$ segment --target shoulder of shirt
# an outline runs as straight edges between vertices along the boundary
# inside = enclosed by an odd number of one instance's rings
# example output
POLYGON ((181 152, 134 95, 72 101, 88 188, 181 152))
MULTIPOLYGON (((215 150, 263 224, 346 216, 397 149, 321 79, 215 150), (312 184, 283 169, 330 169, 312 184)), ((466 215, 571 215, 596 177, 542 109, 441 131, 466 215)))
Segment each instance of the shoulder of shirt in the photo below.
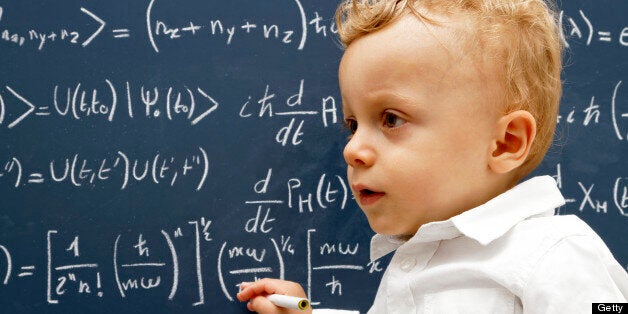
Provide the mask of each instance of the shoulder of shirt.
POLYGON ((514 226, 510 233, 533 233, 537 235, 529 234, 527 236, 533 236, 541 241, 557 242, 569 236, 584 235, 597 236, 597 234, 592 230, 588 224, 575 215, 555 215, 551 216, 532 217, 522 221, 514 226))
POLYGON ((595 231, 584 221, 574 215, 557 215, 555 216, 535 217, 527 219, 519 223, 508 232, 502 239, 506 242, 505 246, 507 251, 519 250, 518 255, 519 261, 513 263, 523 270, 533 271, 535 265, 539 263, 545 256, 560 244, 567 244, 571 241, 582 241, 579 239, 586 238, 594 245, 595 252, 590 252, 593 254, 601 254, 606 259, 613 258, 605 243, 595 231))
MULTIPOLYGON (((567 244, 571 241, 579 241, 583 237, 590 239, 600 250, 596 253, 601 253, 608 258, 611 254, 603 241, 592 228, 575 215, 555 215, 557 216, 534 217, 522 221, 515 226, 501 238, 493 243, 502 247, 504 259, 501 262, 509 264, 509 269, 516 273, 517 281, 520 285, 519 288, 523 288, 523 285, 534 271, 537 265, 548 253, 557 248, 559 244, 567 244)), ((591 252, 593 255, 597 252, 591 252)))
POLYGON ((575 215, 554 215, 556 216, 533 217, 522 221, 513 227, 504 237, 513 241, 514 246, 518 249, 526 248, 530 257, 536 256, 540 257, 559 243, 568 238, 586 236, 596 241, 602 241, 594 230, 585 222, 575 215))

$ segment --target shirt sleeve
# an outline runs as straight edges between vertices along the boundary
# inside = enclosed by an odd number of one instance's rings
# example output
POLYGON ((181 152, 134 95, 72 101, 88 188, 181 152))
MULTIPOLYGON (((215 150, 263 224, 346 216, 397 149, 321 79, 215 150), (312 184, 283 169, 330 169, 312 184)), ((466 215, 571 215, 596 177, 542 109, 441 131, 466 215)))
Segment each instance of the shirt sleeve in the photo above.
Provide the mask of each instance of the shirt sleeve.
POLYGON ((601 239, 597 239, 587 235, 579 235, 565 238, 556 243, 538 262, 524 288, 521 300, 523 307, 524 313, 591 313, 592 303, 626 302, 628 295, 628 274, 617 262, 601 239))

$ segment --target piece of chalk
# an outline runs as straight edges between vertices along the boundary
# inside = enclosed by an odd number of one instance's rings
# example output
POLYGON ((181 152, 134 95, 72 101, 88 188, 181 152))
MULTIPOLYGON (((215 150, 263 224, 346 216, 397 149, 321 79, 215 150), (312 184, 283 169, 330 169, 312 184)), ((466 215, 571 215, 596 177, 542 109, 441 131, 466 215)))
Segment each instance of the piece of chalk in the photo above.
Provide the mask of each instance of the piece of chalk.
POLYGON ((287 308, 304 310, 309 307, 309 300, 302 298, 277 294, 272 294, 267 296, 267 299, 277 306, 287 308))

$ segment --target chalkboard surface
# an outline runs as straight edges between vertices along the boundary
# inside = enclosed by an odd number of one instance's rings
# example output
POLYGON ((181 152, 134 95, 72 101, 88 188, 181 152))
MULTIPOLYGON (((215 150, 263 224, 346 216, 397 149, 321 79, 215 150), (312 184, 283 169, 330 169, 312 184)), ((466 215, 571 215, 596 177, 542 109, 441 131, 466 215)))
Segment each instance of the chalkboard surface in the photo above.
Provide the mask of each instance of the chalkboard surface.
MULTIPOLYGON (((238 282, 264 277, 281 277, 302 283, 316 307, 367 311, 387 262, 368 263, 368 246, 372 232, 349 192, 341 152, 345 141, 336 71, 342 52, 334 34, 335 2, 299 0, 271 1, 236 0, 228 1, 116 1, 0 1, 0 313, 246 313, 244 305, 234 300, 238 282)), ((569 202, 559 212, 581 216, 602 236, 622 265, 628 265, 628 66, 628 4, 619 0, 565 1, 560 17, 566 46, 565 86, 556 142, 536 174, 554 175, 569 202)))

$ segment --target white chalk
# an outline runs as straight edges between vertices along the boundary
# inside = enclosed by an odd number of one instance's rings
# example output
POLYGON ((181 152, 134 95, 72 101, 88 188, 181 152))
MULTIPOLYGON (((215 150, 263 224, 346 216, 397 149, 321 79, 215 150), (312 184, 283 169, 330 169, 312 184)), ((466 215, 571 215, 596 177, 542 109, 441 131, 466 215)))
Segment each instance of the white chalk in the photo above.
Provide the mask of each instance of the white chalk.
POLYGON ((302 298, 277 294, 272 294, 267 296, 267 299, 277 306, 287 308, 304 310, 309 307, 309 300, 302 298))

